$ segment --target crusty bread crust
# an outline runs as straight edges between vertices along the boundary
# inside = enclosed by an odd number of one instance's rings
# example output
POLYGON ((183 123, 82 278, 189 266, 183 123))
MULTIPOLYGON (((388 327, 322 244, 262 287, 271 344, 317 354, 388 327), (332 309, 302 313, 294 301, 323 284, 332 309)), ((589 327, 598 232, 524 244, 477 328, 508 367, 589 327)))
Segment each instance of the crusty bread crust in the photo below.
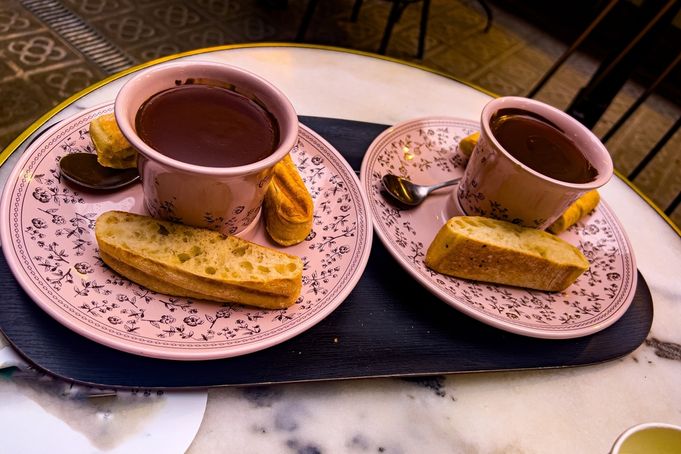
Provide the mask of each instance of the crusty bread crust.
POLYGON ((548 291, 562 291, 574 282, 589 266, 588 261, 576 247, 544 231, 522 227, 511 223, 475 216, 459 216, 451 219, 442 227, 428 249, 425 262, 428 267, 441 273, 463 278, 548 291))
POLYGON ((118 273, 148 289, 155 292, 171 295, 213 301, 212 296, 203 294, 179 287, 168 282, 165 282, 153 276, 147 274, 113 257, 100 249, 99 254, 103 261, 111 268, 118 273))
POLYGON ((290 156, 288 155, 275 166, 273 176, 264 199, 264 213, 266 229, 273 240, 284 246, 288 246, 300 243, 308 236, 312 228, 314 206, 311 196, 290 156))
POLYGON ((302 286, 302 262, 299 258, 234 237, 224 235, 213 231, 186 226, 139 215, 117 211, 102 213, 97 220, 95 231, 102 260, 121 275, 152 290, 168 294, 224 302, 234 302, 267 308, 283 308, 292 305, 299 296, 302 286))

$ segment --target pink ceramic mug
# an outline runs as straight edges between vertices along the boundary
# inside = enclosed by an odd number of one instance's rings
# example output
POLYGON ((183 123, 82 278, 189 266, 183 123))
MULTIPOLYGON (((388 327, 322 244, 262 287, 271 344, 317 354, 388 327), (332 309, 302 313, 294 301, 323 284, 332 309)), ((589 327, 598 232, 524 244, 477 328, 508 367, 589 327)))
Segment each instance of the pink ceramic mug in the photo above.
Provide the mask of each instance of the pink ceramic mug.
POLYGON ((215 62, 187 61, 161 64, 141 71, 122 87, 115 101, 115 116, 122 133, 139 153, 138 166, 142 181, 145 207, 152 216, 195 226, 214 229, 229 234, 237 234, 247 228, 258 216, 274 165, 286 156, 296 145, 298 133, 298 118, 292 104, 280 90, 259 76, 239 68, 215 62), (218 85, 228 87, 256 101, 275 118, 279 131, 279 140, 273 152, 265 158, 251 164, 232 167, 208 167, 189 163, 174 159, 152 148, 139 137, 136 128, 136 117, 141 105, 155 94, 188 81, 194 84, 218 85))
POLYGON ((508 221, 528 227, 544 229, 551 225, 566 209, 584 193, 602 186, 612 177, 613 163, 608 151, 597 137, 579 122, 562 111, 541 102, 521 97, 502 97, 489 102, 483 109, 481 117, 481 131, 480 138, 472 154, 456 193, 459 204, 465 214, 484 216, 508 221), (516 112, 520 110, 536 115, 551 123, 574 143, 597 174, 590 181, 579 183, 564 181, 544 175, 518 160, 503 147, 493 132, 493 120, 499 112, 516 112))

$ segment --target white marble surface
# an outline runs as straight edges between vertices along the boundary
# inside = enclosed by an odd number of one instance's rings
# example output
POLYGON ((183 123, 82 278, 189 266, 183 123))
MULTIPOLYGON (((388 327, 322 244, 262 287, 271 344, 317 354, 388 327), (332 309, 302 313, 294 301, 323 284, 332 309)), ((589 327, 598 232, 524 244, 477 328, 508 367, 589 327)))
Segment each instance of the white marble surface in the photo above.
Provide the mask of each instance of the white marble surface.
MULTIPOLYGON (((655 307, 653 326, 646 342, 627 357, 599 365, 566 369, 453 375, 419 380, 373 379, 245 388, 219 388, 209 390, 205 414, 188 453, 235 452, 243 453, 276 452, 321 453, 351 452, 578 453, 606 453, 620 432, 635 424, 652 421, 681 424, 681 255, 681 238, 665 221, 621 180, 614 178, 601 192, 605 201, 617 212, 633 245, 638 267, 650 287, 655 307)), ((442 76, 381 59, 339 52, 290 47, 264 47, 226 50, 187 58, 218 60, 241 66, 264 76, 283 89, 300 114, 352 119, 389 124, 421 116, 442 115, 476 119, 488 96, 442 76)), ((68 116, 77 109, 113 99, 122 81, 118 81, 80 99, 58 116, 68 116)), ((5 181, 15 156, 0 169, 0 181, 5 181)), ((0 380, 0 393, 14 384, 0 380)))
POLYGON ((137 390, 113 392, 75 385, 38 373, 30 368, 0 336, 0 431, 0 453, 25 453, 63 452, 82 453, 105 452, 112 454, 143 452, 184 452, 193 440, 204 415, 208 393, 204 390, 184 392, 141 391, 137 390))

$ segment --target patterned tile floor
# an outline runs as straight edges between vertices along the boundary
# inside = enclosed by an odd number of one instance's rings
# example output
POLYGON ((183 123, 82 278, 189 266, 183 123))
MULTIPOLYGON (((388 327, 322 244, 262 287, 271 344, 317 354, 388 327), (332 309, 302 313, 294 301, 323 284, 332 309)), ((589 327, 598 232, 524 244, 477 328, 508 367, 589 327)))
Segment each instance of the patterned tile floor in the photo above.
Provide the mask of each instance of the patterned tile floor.
MULTIPOLYGON (((293 41, 308 0, 44 0, 0 0, 0 147, 4 147, 33 121, 66 97, 124 67, 185 50, 222 44, 265 41, 293 41), (75 22, 81 35, 72 35, 66 30, 75 22), (55 12, 61 13, 62 21, 55 21, 55 12)), ((472 0, 432 0, 425 58, 421 62, 415 58, 421 4, 410 5, 395 28, 388 50, 388 55, 442 71, 501 95, 525 95, 566 48, 564 44, 519 19, 493 6, 494 18, 490 31, 483 33, 486 18, 478 3, 472 0)), ((390 3, 383 0, 365 0, 358 21, 349 21, 353 0, 320 1, 305 41, 376 52, 387 19, 390 3)), ((673 123, 681 112, 678 105, 653 95, 607 144, 618 170, 627 174, 673 123)), ((659 206, 666 207, 681 189, 681 134, 677 134, 634 182, 659 206)), ((592 75, 598 63, 583 54, 575 54, 536 97, 563 109, 592 75)), ((593 130, 598 134, 606 132, 643 89, 628 83, 593 130)), ((681 226, 681 206, 671 216, 681 226)))

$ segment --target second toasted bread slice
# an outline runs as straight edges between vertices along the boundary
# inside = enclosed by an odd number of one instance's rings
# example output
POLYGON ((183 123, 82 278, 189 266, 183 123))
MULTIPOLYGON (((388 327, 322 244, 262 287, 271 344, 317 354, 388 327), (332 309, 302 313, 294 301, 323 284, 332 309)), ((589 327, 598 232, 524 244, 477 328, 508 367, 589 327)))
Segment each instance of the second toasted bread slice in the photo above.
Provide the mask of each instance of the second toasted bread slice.
POLYGON ((311 196, 290 156, 289 154, 275 166, 273 176, 268 188, 264 201, 264 216, 266 228, 272 239, 281 245, 288 246, 302 242, 309 234, 312 228, 314 206, 311 196))
POLYGON ((98 216, 95 232, 102 260, 120 274, 152 290, 168 294, 226 302, 234 302, 266 308, 283 308, 292 305, 299 296, 302 285, 302 261, 298 257, 217 232, 159 220, 146 216, 117 211, 110 211, 98 216))
POLYGON ((522 227, 508 222, 473 216, 458 216, 450 219, 439 231, 427 251, 425 262, 428 267, 441 273, 463 278, 549 291, 562 291, 570 285, 585 271, 589 268, 589 263, 580 250, 555 236, 540 230, 522 227))

